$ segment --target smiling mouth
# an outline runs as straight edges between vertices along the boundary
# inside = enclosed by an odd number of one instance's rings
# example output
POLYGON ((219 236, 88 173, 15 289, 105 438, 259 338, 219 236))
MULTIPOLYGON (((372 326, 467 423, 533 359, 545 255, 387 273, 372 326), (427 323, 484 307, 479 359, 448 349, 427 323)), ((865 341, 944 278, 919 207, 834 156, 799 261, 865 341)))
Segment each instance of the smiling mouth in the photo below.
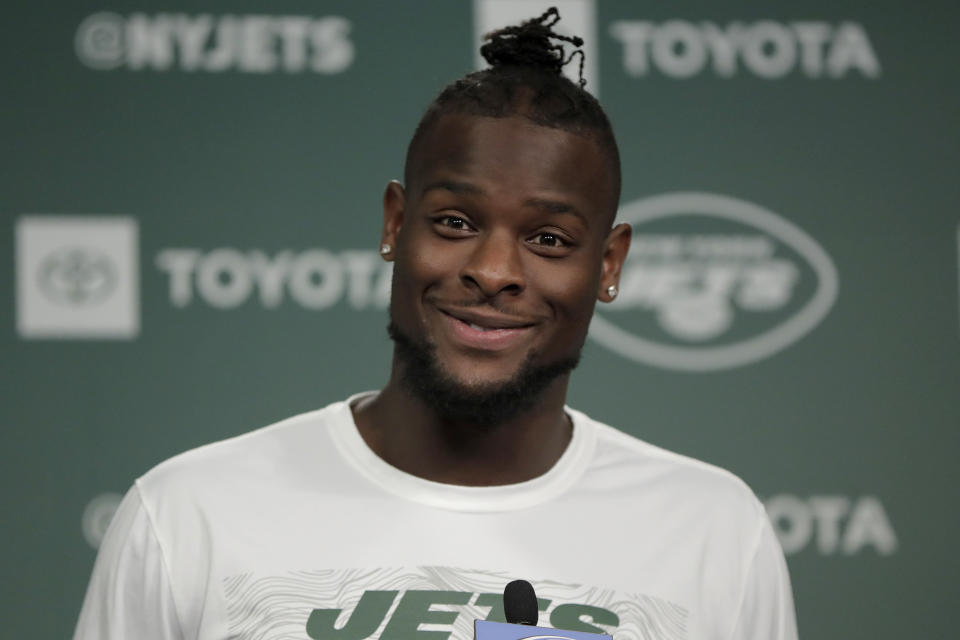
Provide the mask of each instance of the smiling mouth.
POLYGON ((440 309, 441 314, 445 319, 455 341, 466 347, 486 351, 497 351, 510 348, 526 338, 534 323, 518 318, 484 313, 471 310, 454 310, 440 309))
POLYGON ((500 314, 488 314, 465 310, 451 310, 440 308, 441 313, 468 326, 472 329, 480 331, 489 331, 523 329, 533 326, 534 322, 528 320, 500 314))
POLYGON ((498 328, 492 327, 485 327, 469 322, 463 322, 472 329, 482 331, 493 331, 498 330, 498 328))
POLYGON ((450 318, 459 322, 465 325, 472 330, 483 332, 496 332, 513 331, 526 329, 533 325, 528 324, 505 326, 499 326, 483 325, 463 319, 462 319, 450 314, 446 314, 450 318))

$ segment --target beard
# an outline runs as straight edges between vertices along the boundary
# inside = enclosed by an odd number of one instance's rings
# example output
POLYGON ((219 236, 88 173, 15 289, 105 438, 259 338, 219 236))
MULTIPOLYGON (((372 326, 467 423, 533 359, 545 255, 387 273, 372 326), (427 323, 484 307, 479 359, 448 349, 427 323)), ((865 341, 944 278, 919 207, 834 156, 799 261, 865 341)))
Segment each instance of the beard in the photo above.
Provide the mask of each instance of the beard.
POLYGON ((403 333, 395 322, 391 321, 386 329, 395 346, 395 353, 402 364, 401 385, 445 421, 481 427, 491 427, 502 424, 534 407, 547 386, 557 378, 570 372, 578 365, 580 353, 545 364, 535 364, 533 351, 528 355, 515 375, 504 381, 468 385, 457 380, 445 371, 436 357, 434 346, 425 341, 418 341, 403 333))

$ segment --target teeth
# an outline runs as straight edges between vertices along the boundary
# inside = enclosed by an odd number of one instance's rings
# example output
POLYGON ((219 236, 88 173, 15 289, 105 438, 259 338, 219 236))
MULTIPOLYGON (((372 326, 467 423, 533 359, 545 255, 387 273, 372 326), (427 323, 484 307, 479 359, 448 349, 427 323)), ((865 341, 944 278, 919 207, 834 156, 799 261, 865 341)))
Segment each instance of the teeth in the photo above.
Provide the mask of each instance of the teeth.
POLYGON ((487 331, 491 330, 491 329, 477 325, 473 323, 468 323, 469 327, 476 330, 487 331))

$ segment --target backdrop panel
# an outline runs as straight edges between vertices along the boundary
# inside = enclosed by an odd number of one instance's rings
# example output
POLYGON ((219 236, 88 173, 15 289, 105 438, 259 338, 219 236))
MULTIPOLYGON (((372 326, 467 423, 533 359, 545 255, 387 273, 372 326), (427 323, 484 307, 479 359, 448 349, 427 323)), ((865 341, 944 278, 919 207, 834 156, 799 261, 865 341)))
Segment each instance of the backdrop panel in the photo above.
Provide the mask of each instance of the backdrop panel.
MULTIPOLYGON (((442 85, 474 67, 477 35, 517 12, 534 16, 546 2, 460 1, 141 2, 13 4, 3 22, 0 203, 7 239, 0 247, 8 276, 0 279, 3 411, 0 457, 7 570, 1 609, 7 637, 66 637, 72 631, 100 538, 121 493, 142 473, 168 456, 384 384, 391 349, 385 330, 390 271, 377 257, 382 187, 402 172, 403 151, 421 112, 442 85)), ((806 2, 788 7, 746 1, 572 2, 560 3, 567 27, 590 42, 589 86, 607 107, 622 147, 624 182, 620 218, 634 224, 635 241, 618 302, 598 310, 569 403, 646 440, 727 467, 748 481, 764 500, 789 558, 802 635, 812 638, 950 637, 956 589, 957 463, 960 417, 959 216, 960 96, 956 2, 806 2)))

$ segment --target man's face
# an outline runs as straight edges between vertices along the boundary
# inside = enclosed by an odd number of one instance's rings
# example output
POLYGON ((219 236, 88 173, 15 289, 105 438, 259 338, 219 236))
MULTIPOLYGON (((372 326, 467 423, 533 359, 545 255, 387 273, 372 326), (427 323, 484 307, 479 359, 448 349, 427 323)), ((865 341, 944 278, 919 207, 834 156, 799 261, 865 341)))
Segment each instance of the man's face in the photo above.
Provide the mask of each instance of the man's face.
POLYGON ((428 131, 411 158, 407 191, 394 182, 386 190, 383 241, 394 247, 395 265, 390 315, 396 330, 415 342, 429 347, 436 365, 446 377, 467 389, 489 389, 513 381, 522 370, 576 359, 584 341, 595 302, 617 279, 629 240, 629 227, 609 231, 615 197, 609 162, 593 139, 553 128, 539 126, 521 117, 494 118, 445 114, 428 131))

